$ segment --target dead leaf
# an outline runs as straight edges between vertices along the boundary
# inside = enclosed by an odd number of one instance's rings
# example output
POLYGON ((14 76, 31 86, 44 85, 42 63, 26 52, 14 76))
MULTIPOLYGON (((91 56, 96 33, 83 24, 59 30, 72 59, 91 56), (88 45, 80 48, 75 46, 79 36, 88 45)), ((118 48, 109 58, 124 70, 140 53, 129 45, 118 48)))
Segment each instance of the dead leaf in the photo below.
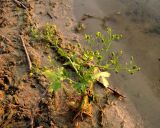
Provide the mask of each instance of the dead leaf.
POLYGON ((94 71, 95 75, 94 74, 93 79, 97 80, 100 84, 101 83, 106 89, 109 85, 109 83, 107 79, 106 78, 110 77, 111 74, 109 72, 105 71, 106 72, 102 72, 98 69, 94 69, 96 70, 94 71))

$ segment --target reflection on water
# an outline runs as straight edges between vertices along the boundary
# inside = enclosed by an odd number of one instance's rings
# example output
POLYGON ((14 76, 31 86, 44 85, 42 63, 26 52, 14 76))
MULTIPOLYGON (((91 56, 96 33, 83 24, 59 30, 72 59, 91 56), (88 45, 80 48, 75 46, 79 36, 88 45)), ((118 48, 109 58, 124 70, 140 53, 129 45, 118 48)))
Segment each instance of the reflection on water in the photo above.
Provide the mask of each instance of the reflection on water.
POLYGON ((88 14, 94 17, 83 21, 83 22, 87 27, 85 33, 89 33, 92 34, 97 31, 103 31, 102 22, 107 26, 110 26, 116 31, 114 32, 123 33, 124 39, 120 42, 115 42, 112 46, 116 49, 122 49, 126 55, 121 59, 125 60, 132 55, 135 57, 137 63, 142 69, 140 72, 133 76, 129 76, 124 73, 117 75, 113 74, 112 80, 112 84, 116 86, 123 91, 135 106, 137 110, 141 115, 144 121, 145 128, 160 128, 160 67, 160 15, 160 0, 118 0, 120 1, 114 0, 84 0, 86 1, 78 0, 74 0, 74 8, 75 16, 79 22, 84 15, 84 14, 88 14))

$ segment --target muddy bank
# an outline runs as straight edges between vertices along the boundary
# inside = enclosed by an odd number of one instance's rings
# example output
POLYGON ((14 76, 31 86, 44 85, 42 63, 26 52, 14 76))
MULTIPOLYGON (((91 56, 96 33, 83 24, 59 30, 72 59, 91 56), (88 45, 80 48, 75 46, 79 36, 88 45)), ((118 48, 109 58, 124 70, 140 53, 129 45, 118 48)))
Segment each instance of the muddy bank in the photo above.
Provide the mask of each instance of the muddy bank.
MULTIPOLYGON (((35 4, 35 7, 38 7, 34 9, 35 13, 34 15, 37 21, 38 21, 38 26, 47 22, 52 23, 54 22, 60 30, 61 31, 63 31, 64 38, 69 41, 76 42, 80 40, 76 33, 75 32, 75 28, 77 24, 74 14, 74 2, 69 0, 67 1, 56 2, 55 9, 49 7, 51 6, 47 3, 49 2, 43 2, 43 4, 39 3, 35 4), (41 12, 41 8, 43 8, 43 12, 41 12), (54 18, 52 18, 48 15, 50 15, 54 18)), ((113 127, 143 127, 143 122, 138 114, 132 104, 133 103, 127 103, 127 106, 126 103, 127 101, 123 103, 118 102, 117 105, 114 106, 110 108, 109 108, 104 109, 106 110, 105 115, 103 121, 105 125, 103 126, 106 127, 108 126, 113 127), (134 115, 134 117, 129 117, 130 113, 137 113, 137 115, 134 115), (112 119, 114 119, 115 117, 117 121, 113 122, 112 119), (130 108, 131 112, 127 112, 129 111, 130 108), (110 111, 109 109, 110 109, 112 110, 110 111)), ((86 127, 91 127, 86 124, 85 126, 86 127)), ((78 10, 79 8, 77 7, 76 9, 78 10)), ((96 32, 97 30, 93 31, 96 32)))
POLYGON ((152 128, 156 128, 160 127, 159 119, 160 107, 160 98, 159 94, 160 90, 159 86, 160 84, 159 80, 160 72, 159 74, 160 68, 159 58, 160 52, 160 36, 158 31, 160 20, 159 10, 160 2, 157 0, 139 1, 135 0, 133 1, 123 0, 119 1, 111 0, 100 0, 102 1, 94 0, 93 1, 89 0, 85 1, 85 3, 77 0, 78 1, 74 1, 74 10, 77 21, 81 21, 86 26, 86 30, 84 30, 84 33, 88 33, 92 34, 96 31, 103 31, 106 26, 112 27, 115 32, 123 34, 124 38, 122 41, 114 43, 114 49, 122 49, 126 55, 123 57, 123 61, 129 59, 129 56, 133 55, 136 61, 141 68, 141 71, 133 76, 128 76, 124 73, 120 73, 119 75, 114 74, 111 81, 114 86, 120 88, 126 94, 129 99, 133 104, 138 112, 141 116, 144 122, 144 127, 152 128), (82 21, 82 17, 87 14, 91 16, 86 19, 82 21))
MULTIPOLYGON (((40 3, 36 3, 34 7, 34 15, 32 15, 36 18, 37 22, 37 25, 41 26, 42 25, 48 22, 48 23, 52 23, 56 24, 59 30, 62 31, 63 31, 63 36, 66 42, 68 41, 68 42, 72 41, 72 43, 81 41, 80 40, 79 35, 77 37, 77 33, 75 33, 75 28, 77 25, 76 18, 75 20, 74 13, 74 2, 70 0, 66 1, 56 2, 54 10, 47 1, 42 4, 40 3), (42 11, 41 7, 42 9, 43 7, 43 13, 42 11)), ((133 103, 128 103, 126 106, 126 102, 122 103, 118 101, 118 102, 114 104, 117 104, 110 107, 105 108, 105 110, 103 122, 103 127, 142 127, 143 125, 143 123, 138 114, 133 117, 131 116, 132 117, 128 116, 131 114, 128 112, 129 107, 128 107, 129 105, 131 110, 132 108, 132 112, 137 113, 132 104, 133 103), (116 118, 116 121, 113 122, 113 119, 116 118)), ((84 122, 79 126, 83 127, 84 124, 86 128, 89 127, 101 127, 95 122, 97 122, 96 119, 93 118, 92 124, 89 120, 86 121, 88 122, 84 122), (87 124, 90 122, 91 124, 87 124)))
MULTIPOLYGON (((62 64, 58 62, 53 65, 48 61, 48 57, 52 58, 55 62, 57 60, 54 50, 46 45, 46 41, 42 40, 33 40, 31 36, 30 30, 33 26, 40 31, 47 23, 57 26, 58 33, 60 41, 66 44, 70 43, 75 44, 81 40, 81 35, 75 33, 75 28, 77 24, 75 13, 75 1, 69 0, 50 0, 24 1, 20 2, 16 0, 8 0, 2 2, 0 6, 1 8, 0 12, 2 16, 0 35, 0 47, 2 48, 0 51, 0 93, 1 97, 0 102, 1 109, 0 114, 0 127, 18 127, 22 128, 29 127, 60 128, 83 127, 87 128, 96 127, 137 128, 143 128, 143 117, 140 116, 139 109, 135 110, 135 102, 131 102, 134 97, 137 100, 137 92, 135 89, 133 94, 132 92, 133 88, 128 89, 129 81, 134 79, 134 77, 127 79, 128 77, 123 75, 116 75, 113 80, 112 84, 118 86, 112 86, 118 88, 127 98, 121 101, 114 97, 107 97, 104 90, 101 86, 95 86, 95 91, 100 94, 99 96, 101 100, 100 105, 104 107, 102 108, 91 103, 93 110, 93 118, 87 117, 83 121, 77 120, 73 123, 73 118, 76 113, 72 111, 71 112, 67 102, 72 99, 74 95, 66 96, 64 89, 60 90, 55 94, 48 93, 48 88, 49 84, 45 76, 41 74, 28 73, 29 69, 27 55, 25 50, 25 46, 30 57, 32 65, 38 69, 44 66, 55 67, 62 64), (106 104, 106 98, 111 98, 109 104, 106 104), (124 86, 128 86, 126 92, 124 86), (118 81, 122 76, 123 80, 118 81), (129 92, 132 96, 128 95, 129 92)), ((80 8, 82 3, 76 3, 76 9, 80 8)), ((95 29, 94 32, 102 30, 92 26, 90 27, 95 29)), ((120 48, 121 43, 116 43, 114 46, 120 48)), ((141 79, 141 72, 136 76, 141 79)), ((94 26, 97 26, 97 19, 92 19, 96 21, 94 26)), ((114 23, 113 28, 119 26, 114 23)), ((135 84, 134 80, 130 85, 135 84)), ((137 105, 141 104, 144 105, 142 101, 137 105)), ((92 31, 92 29, 89 30, 87 24, 87 30, 92 31)), ((147 90, 145 92, 141 94, 147 94, 147 90)), ((121 29, 114 29, 117 30, 121 32, 121 29)), ((94 7, 88 5, 86 7, 94 7)), ((98 22, 101 22, 98 17, 98 22)), ((68 50, 73 50, 72 47, 68 50)), ((93 6, 96 7, 97 3, 93 6)), ((112 21, 115 21, 114 17, 112 21)), ((66 88, 70 89, 70 86, 66 88)), ((148 91, 150 95, 150 90, 148 90, 148 91)), ((148 102, 145 99, 144 102, 148 102)), ((158 108, 154 108, 155 111, 158 108)), ((70 45, 65 45, 66 47, 70 45)), ((134 54, 134 52, 130 52, 134 54)), ((139 63, 140 67, 141 63, 139 63)))

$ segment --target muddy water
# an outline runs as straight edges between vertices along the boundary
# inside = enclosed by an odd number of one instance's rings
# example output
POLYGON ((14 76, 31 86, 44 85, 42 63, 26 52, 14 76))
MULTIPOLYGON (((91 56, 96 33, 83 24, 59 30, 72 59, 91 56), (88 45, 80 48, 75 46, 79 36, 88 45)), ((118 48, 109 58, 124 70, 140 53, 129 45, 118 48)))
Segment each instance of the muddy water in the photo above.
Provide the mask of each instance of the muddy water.
MULTIPOLYGON (((114 32, 118 33, 122 33, 124 37, 120 42, 113 42, 113 49, 122 49, 126 55, 121 59, 125 60, 129 59, 130 56, 133 55, 137 63, 141 67, 141 71, 132 76, 128 75, 125 73, 121 73, 117 75, 113 73, 111 82, 113 86, 121 90, 133 104, 137 111, 141 116, 143 120, 145 128, 160 128, 160 12, 160 0, 117 0, 84 0, 86 1, 78 0, 74 0, 74 11, 77 21, 80 21, 84 14, 88 14, 94 16, 94 18, 90 18, 82 22, 86 25, 85 33, 92 34, 97 31, 104 31, 103 25, 113 27, 114 32)), ((137 113, 133 113, 134 116, 137 113)))

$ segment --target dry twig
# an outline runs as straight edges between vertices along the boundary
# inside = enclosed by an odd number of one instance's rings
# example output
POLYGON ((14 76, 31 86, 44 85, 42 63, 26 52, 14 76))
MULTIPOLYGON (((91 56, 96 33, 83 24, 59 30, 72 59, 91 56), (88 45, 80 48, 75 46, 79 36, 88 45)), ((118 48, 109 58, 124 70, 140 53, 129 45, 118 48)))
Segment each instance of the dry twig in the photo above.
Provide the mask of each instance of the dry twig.
POLYGON ((13 0, 14 3, 18 5, 16 6, 18 6, 22 8, 27 9, 27 7, 21 2, 17 0, 13 0))
POLYGON ((124 98, 127 98, 115 90, 110 87, 107 88, 113 92, 115 96, 124 98))
POLYGON ((20 37, 21 41, 23 45, 25 53, 26 54, 29 67, 29 71, 31 71, 32 67, 31 59, 30 58, 26 47, 23 39, 21 35, 20 37))

